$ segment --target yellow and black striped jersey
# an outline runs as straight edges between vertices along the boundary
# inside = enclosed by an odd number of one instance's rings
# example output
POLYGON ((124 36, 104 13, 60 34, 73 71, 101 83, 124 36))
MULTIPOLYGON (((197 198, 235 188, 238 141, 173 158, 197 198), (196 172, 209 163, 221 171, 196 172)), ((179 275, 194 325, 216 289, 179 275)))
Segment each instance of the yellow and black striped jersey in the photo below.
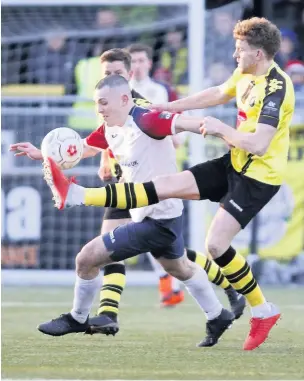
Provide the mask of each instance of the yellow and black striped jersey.
POLYGON ((293 115, 295 100, 294 90, 292 82, 289 76, 274 62, 265 75, 255 76, 248 74, 242 74, 237 68, 233 74, 221 87, 226 94, 236 97, 238 112, 238 116, 237 127, 239 131, 248 132, 255 132, 258 123, 270 125, 277 129, 276 133, 269 146, 266 153, 261 157, 252 154, 240 148, 233 148, 231 151, 231 158, 232 164, 235 170, 259 181, 273 185, 280 185, 283 180, 283 176, 286 169, 287 160, 289 145, 289 128, 293 115))

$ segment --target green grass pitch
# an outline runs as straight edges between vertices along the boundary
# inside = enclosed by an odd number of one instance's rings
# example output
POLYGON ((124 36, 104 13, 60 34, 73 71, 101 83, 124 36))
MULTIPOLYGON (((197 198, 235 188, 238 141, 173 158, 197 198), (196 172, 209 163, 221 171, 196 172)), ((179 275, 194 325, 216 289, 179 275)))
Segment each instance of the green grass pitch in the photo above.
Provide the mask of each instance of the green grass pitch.
MULTIPOLYGON (((120 319, 121 330, 114 338, 101 335, 89 336, 74 334, 56 338, 44 335, 37 331, 36 326, 40 323, 67 311, 71 308, 73 289, 69 288, 2 288, 2 377, 14 379, 78 379, 82 380, 135 379, 205 380, 216 379, 304 379, 304 288, 295 288, 267 289, 266 294, 269 299, 279 305, 283 314, 282 319, 272 332, 268 341, 260 348, 252 352, 243 352, 242 345, 248 331, 249 316, 248 311, 223 337, 218 345, 209 349, 196 348, 195 344, 203 338, 205 327, 205 318, 191 298, 187 297, 184 304, 174 309, 159 309, 156 288, 127 288, 122 298, 120 319)), ((219 291, 220 298, 227 305, 224 294, 219 291)))

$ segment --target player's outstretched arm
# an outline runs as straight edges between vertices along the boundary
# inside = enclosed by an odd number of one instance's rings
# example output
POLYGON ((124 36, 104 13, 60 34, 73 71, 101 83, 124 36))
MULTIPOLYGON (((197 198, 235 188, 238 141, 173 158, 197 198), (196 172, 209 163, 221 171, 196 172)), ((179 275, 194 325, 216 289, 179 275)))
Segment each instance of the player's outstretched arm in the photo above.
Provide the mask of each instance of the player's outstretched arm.
MULTIPOLYGON (((14 156, 18 157, 22 156, 26 156, 31 159, 34 160, 43 160, 43 157, 40 149, 39 149, 29 142, 20 142, 18 143, 10 144, 9 151, 15 152, 14 156)), ((83 155, 82 158, 85 158, 95 156, 99 151, 91 147, 84 145, 83 155)))
POLYGON ((180 112, 188 110, 201 109, 226 103, 234 97, 229 95, 222 90, 220 86, 208 88, 200 92, 184 98, 175 101, 162 104, 153 104, 148 106, 148 108, 160 111, 180 112))
POLYGON ((219 137, 223 139, 230 145, 235 147, 240 148, 248 152, 258 156, 263 156, 266 152, 277 130, 271 125, 260 123, 257 124, 257 127, 254 133, 248 133, 239 131, 229 126, 217 119, 212 117, 206 117, 203 121, 201 128, 201 132, 204 136, 209 135, 213 135, 219 137))
POLYGON ((181 115, 180 115, 176 118, 172 133, 175 134, 186 131, 198 134, 201 134, 200 127, 201 129, 202 120, 204 119, 200 118, 181 115))

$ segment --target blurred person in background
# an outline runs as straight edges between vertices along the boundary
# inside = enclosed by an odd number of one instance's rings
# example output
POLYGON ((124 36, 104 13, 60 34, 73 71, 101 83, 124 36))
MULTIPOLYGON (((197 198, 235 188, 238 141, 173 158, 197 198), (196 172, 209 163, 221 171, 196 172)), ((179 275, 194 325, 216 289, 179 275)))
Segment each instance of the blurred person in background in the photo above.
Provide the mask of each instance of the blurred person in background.
POLYGON ((295 32, 291 30, 286 28, 282 28, 281 31, 281 39, 282 37, 280 49, 275 58, 275 60, 279 65, 282 69, 284 69, 288 63, 290 61, 294 60, 298 58, 298 38, 295 32))
POLYGON ((97 11, 95 23, 94 28, 101 31, 101 33, 106 33, 108 36, 102 37, 95 41, 92 51, 90 53, 90 57, 98 57, 105 51, 114 48, 120 48, 124 46, 128 43, 125 37, 119 36, 115 36, 114 30, 123 26, 120 21, 119 17, 116 12, 112 9, 108 8, 104 8, 97 11))
POLYGON ((184 41, 183 32, 178 30, 171 30, 166 34, 165 39, 164 46, 160 54, 159 62, 157 66, 158 71, 163 71, 167 76, 171 78, 170 83, 175 86, 180 85, 188 85, 188 50, 184 41))
POLYGON ((290 61, 286 67, 286 73, 290 76, 294 86, 296 99, 295 107, 295 111, 293 119, 292 125, 297 125, 304 124, 304 67, 304 62, 299 60, 293 60, 295 61, 290 61))
POLYGON ((127 49, 131 56, 131 67, 132 75, 130 81, 129 81, 131 88, 143 95, 147 99, 152 103, 157 101, 167 102, 169 98, 168 92, 166 88, 163 84, 157 82, 150 77, 150 73, 152 66, 152 60, 153 52, 151 47, 147 45, 139 43, 137 43, 129 46, 127 49))
POLYGON ((43 42, 36 45, 32 45, 29 52, 28 71, 29 82, 39 84, 60 84, 64 85, 66 94, 71 94, 74 90, 73 70, 76 63, 82 56, 82 54, 75 41, 67 41, 64 31, 60 29, 55 30, 51 30, 43 42))
POLYGON ((119 19, 115 11, 110 9, 100 9, 96 14, 96 21, 95 28, 98 29, 112 29, 120 27, 120 24, 119 19))
MULTIPOLYGON (((233 51, 234 47, 234 41, 232 37, 232 33, 235 21, 231 13, 216 9, 212 11, 213 13, 211 30, 213 30, 212 41, 213 47, 212 51, 207 52, 205 59, 206 59, 207 66, 212 65, 217 62, 221 61, 223 57, 223 50, 228 51, 233 51)), ((225 65, 226 69, 225 72, 229 71, 229 75, 235 67, 235 62, 230 54, 225 57, 225 65)))

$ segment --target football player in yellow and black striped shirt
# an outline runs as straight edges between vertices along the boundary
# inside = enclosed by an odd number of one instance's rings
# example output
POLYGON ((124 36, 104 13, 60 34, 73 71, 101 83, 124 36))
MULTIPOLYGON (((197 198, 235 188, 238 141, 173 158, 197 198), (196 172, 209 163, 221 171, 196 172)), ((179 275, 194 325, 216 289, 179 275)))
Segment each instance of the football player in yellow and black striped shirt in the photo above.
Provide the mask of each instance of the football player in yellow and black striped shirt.
POLYGON ((289 127, 293 113, 295 100, 293 86, 289 77, 274 61, 274 57, 279 49, 281 40, 278 28, 267 19, 254 17, 237 23, 234 29, 234 37, 236 41, 236 48, 234 54, 238 67, 230 79, 221 86, 213 87, 191 96, 163 105, 151 105, 152 109, 181 112, 185 110, 205 108, 225 103, 236 97, 238 112, 238 121, 237 130, 212 117, 205 117, 202 121, 201 131, 203 135, 213 135, 223 139, 231 146, 231 152, 218 159, 212 160, 193 167, 186 171, 168 176, 162 176, 143 186, 136 184, 136 191, 130 193, 130 185, 123 187, 112 185, 111 189, 103 188, 93 192, 89 189, 85 189, 82 204, 87 205, 121 207, 127 196, 135 206, 140 207, 169 198, 177 198, 197 200, 208 199, 221 204, 214 218, 208 233, 206 242, 209 252, 220 267, 223 273, 237 291, 245 296, 251 308, 250 332, 244 344, 244 350, 253 350, 265 341, 271 329, 280 317, 280 313, 277 307, 267 301, 255 279, 247 262, 231 245, 233 238, 269 201, 280 188, 286 168, 289 143, 289 127), (115 192, 114 203, 106 195, 115 192))

